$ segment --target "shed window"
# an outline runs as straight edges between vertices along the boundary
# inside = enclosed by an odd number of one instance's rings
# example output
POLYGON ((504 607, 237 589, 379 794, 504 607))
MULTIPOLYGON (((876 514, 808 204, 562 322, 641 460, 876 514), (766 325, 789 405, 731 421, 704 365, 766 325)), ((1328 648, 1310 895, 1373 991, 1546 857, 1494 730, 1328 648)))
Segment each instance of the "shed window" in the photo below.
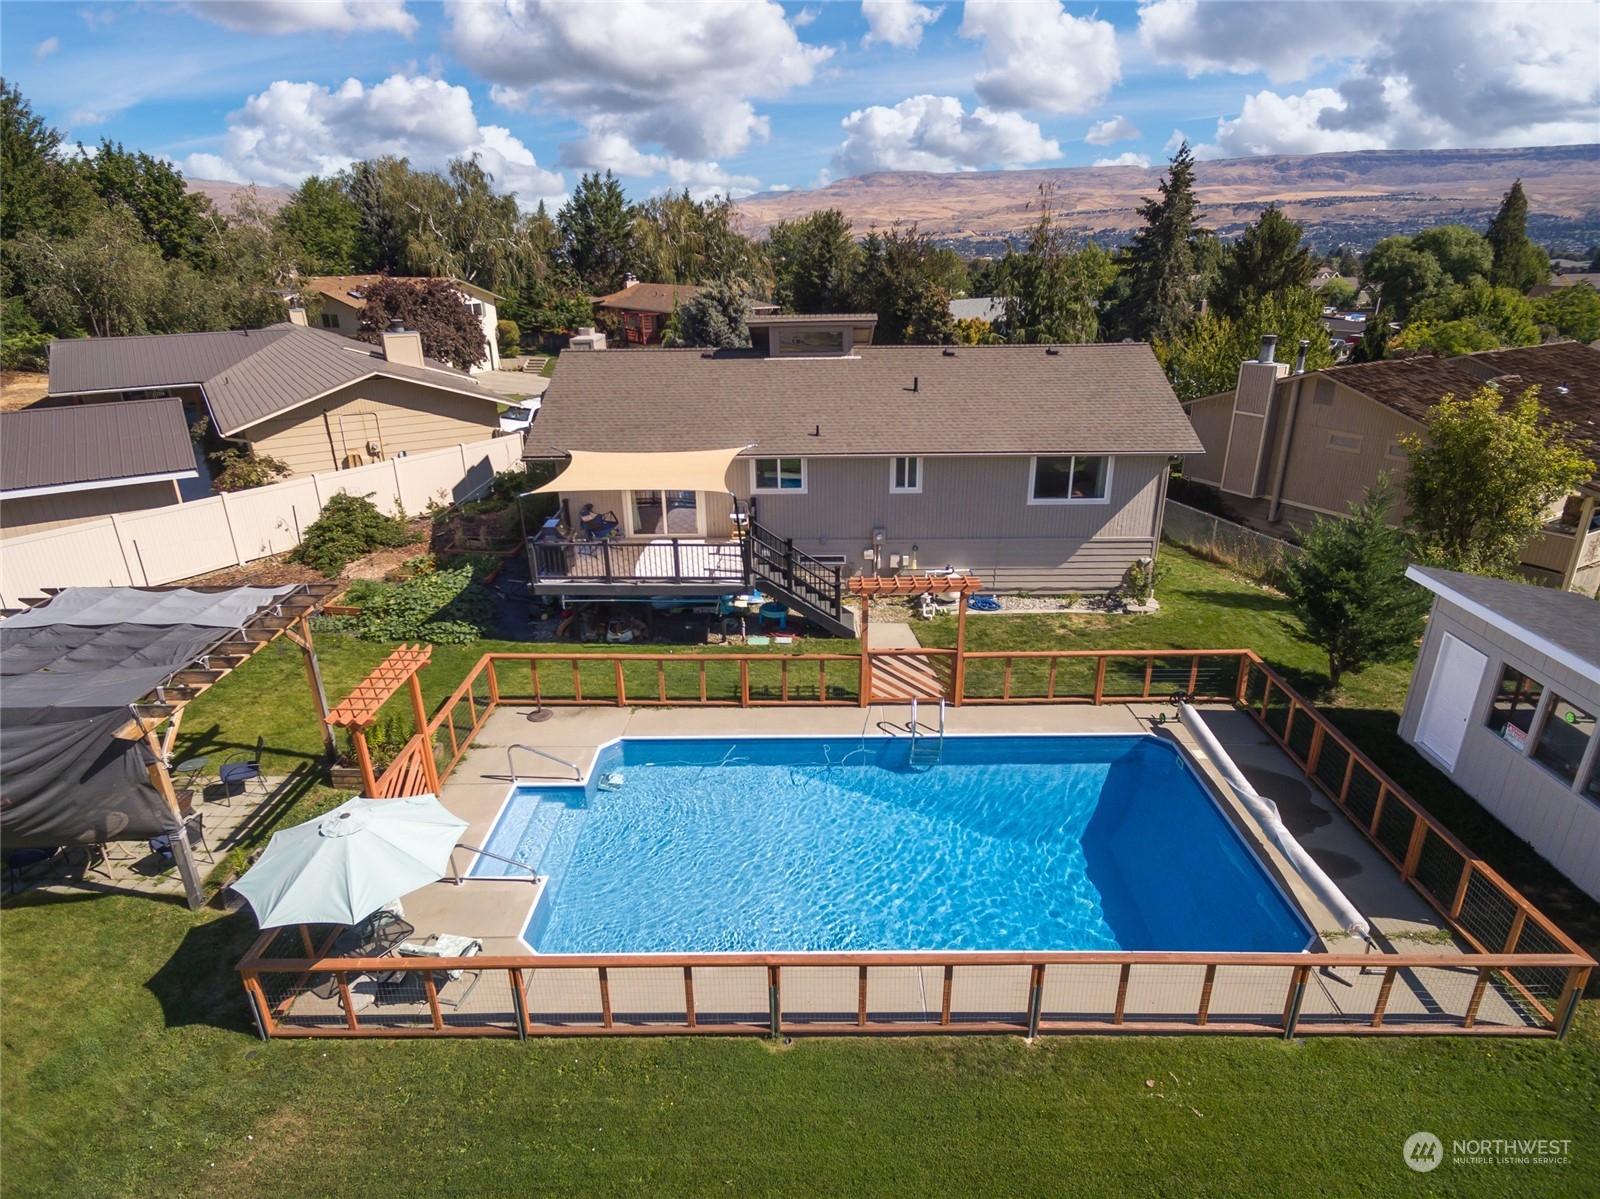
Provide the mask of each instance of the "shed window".
POLYGON ((1313 394, 1313 403, 1319 405, 1332 405, 1334 396, 1334 384, 1332 380, 1324 378, 1318 378, 1313 394))
POLYGON ((1111 462, 1104 456, 1035 457, 1033 464, 1029 503, 1103 502, 1107 499, 1111 462))
POLYGON ((1487 726, 1519 750, 1525 747, 1543 691, 1542 685, 1508 665, 1504 669, 1489 711, 1487 726))
POLYGON ((805 460, 801 458, 755 458, 754 463, 754 491, 759 492, 804 492, 806 488, 805 460))
POLYGON ((1552 695, 1545 719, 1531 756, 1570 784, 1575 782, 1594 733, 1595 716, 1558 695, 1552 695))
POLYGON ((1362 439, 1359 435, 1339 433, 1330 433, 1327 440, 1327 448, 1348 453, 1358 453, 1361 448, 1362 439))
POLYGON ((1386 457, 1398 460, 1407 460, 1409 456, 1405 447, 1399 442, 1390 442, 1386 449, 1386 457))
POLYGON ((340 328, 340 319, 338 313, 331 313, 325 312, 320 315, 320 323, 323 328, 327 328, 336 329, 340 328))
POLYGON ((896 457, 891 460, 891 474, 890 491, 898 493, 920 493, 922 489, 921 484, 921 459, 917 457, 896 457))

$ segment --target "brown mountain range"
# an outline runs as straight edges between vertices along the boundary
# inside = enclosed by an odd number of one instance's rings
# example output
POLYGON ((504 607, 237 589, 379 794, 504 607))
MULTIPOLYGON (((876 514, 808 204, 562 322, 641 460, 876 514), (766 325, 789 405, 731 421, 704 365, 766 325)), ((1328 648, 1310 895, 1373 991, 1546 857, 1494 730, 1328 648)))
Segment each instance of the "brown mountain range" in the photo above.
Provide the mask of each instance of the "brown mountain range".
MULTIPOLYGON (((1529 231, 1537 240, 1581 247, 1600 239, 1600 145, 1495 150, 1369 151, 1300 156, 1282 155, 1200 162, 1195 170, 1203 224, 1224 235, 1235 234, 1273 201, 1306 227, 1309 240, 1322 250, 1347 242, 1367 247, 1381 237, 1454 221, 1483 228, 1514 180, 1521 177, 1530 203, 1529 231)), ((858 230, 915 222, 921 231, 971 252, 993 252, 1036 220, 1040 185, 1053 184, 1055 212, 1066 227, 1106 242, 1122 242, 1139 223, 1137 209, 1144 197, 1154 196, 1165 165, 1156 168, 1102 167, 946 173, 912 172, 876 173, 840 180, 816 190, 760 194, 738 202, 750 233, 824 208, 840 208, 858 230)))

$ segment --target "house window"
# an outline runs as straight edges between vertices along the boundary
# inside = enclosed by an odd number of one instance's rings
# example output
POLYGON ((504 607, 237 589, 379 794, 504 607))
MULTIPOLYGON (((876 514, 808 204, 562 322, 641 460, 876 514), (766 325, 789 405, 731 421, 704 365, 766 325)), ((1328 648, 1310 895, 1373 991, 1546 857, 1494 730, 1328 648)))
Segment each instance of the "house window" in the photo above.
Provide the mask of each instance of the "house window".
POLYGON ((1033 458, 1030 482, 1029 503, 1040 504, 1087 502, 1106 502, 1109 494, 1110 460, 1107 456, 1057 456, 1033 458))
POLYGON ((336 329, 340 328, 340 321, 338 313, 331 313, 325 312, 320 315, 320 323, 323 328, 332 329, 336 329))
POLYGON ((806 489, 806 466, 804 458, 757 458, 753 460, 754 492, 804 493, 806 489))
POLYGON ((1552 695, 1541 730, 1530 755, 1569 784, 1575 782, 1595 730, 1595 716, 1558 695, 1552 695))
POLYGON ((678 490, 649 490, 631 492, 631 513, 634 536, 694 536, 700 532, 697 492, 678 490))
POLYGON ((473 301, 467 305, 472 315, 481 319, 484 314, 484 307, 481 302, 473 301))
POLYGON ((1523 674, 1513 666, 1506 665, 1489 710, 1487 727, 1520 751, 1525 748, 1543 692, 1542 685, 1523 674))
POLYGON ((1327 447, 1341 452, 1354 453, 1360 453, 1362 438, 1358 435, 1338 433, 1329 433, 1327 440, 1327 447))
POLYGON ((1319 405, 1332 405, 1334 396, 1334 381, 1324 378, 1318 378, 1313 394, 1313 403, 1319 405))
POLYGON ((921 482, 921 459, 917 457, 896 457, 891 459, 891 472, 890 491, 896 493, 920 493, 922 489, 921 482))
POLYGON ((1409 456, 1407 451, 1401 443, 1397 442, 1390 442, 1386 449, 1386 456, 1391 459, 1406 461, 1409 456))
POLYGON ((844 354, 844 330, 812 329, 780 329, 778 337, 778 356, 823 356, 844 354))

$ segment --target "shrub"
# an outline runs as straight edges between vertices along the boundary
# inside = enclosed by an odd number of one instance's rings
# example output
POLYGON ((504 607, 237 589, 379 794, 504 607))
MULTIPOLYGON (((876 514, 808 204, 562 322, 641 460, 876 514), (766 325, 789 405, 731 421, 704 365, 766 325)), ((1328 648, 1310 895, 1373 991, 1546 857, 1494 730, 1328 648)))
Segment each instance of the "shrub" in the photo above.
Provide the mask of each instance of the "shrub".
POLYGON ((406 544, 414 539, 401 520, 382 515, 368 497, 341 493, 331 498, 319 518, 305 529, 301 544, 289 558, 320 571, 328 577, 336 577, 350 561, 380 548, 406 544))
POLYGON ((518 324, 511 320, 501 319, 496 322, 496 336, 499 352, 504 357, 517 357, 520 353, 521 332, 518 324))
POLYGON ((253 450, 228 448, 207 456, 212 469, 212 484, 215 490, 223 492, 234 492, 267 485, 292 473, 287 463, 269 456, 256 454, 253 450))
POLYGON ((458 644, 470 643, 482 637, 493 624, 493 603, 485 590, 472 584, 474 571, 470 565, 451 570, 439 570, 385 586, 364 596, 357 634, 364 640, 390 642, 413 640, 458 644))

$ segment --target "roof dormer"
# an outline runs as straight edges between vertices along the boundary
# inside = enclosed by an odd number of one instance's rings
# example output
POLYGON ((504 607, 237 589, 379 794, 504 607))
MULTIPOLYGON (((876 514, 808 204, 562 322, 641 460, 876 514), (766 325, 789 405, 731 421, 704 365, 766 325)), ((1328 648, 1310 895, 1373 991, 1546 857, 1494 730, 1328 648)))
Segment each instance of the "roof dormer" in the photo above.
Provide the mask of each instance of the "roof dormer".
POLYGON ((750 316, 746 321, 753 347, 772 358, 850 357, 858 347, 871 345, 877 314, 763 314, 750 316))

